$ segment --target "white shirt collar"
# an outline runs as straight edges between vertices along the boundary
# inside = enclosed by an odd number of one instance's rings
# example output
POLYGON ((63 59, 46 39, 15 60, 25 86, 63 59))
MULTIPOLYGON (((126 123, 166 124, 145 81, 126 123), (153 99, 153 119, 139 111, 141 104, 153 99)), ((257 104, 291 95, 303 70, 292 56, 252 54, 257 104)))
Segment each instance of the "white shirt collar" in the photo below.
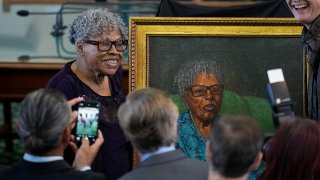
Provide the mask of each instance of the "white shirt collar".
POLYGON ((143 161, 150 157, 151 156, 158 154, 165 153, 165 152, 174 151, 175 149, 175 145, 170 145, 172 146, 166 146, 160 147, 157 151, 150 153, 143 153, 141 156, 141 161, 143 161))
POLYGON ((61 156, 37 156, 26 153, 24 153, 23 158, 24 160, 36 163, 40 163, 49 162, 60 160, 63 160, 63 157, 61 156))

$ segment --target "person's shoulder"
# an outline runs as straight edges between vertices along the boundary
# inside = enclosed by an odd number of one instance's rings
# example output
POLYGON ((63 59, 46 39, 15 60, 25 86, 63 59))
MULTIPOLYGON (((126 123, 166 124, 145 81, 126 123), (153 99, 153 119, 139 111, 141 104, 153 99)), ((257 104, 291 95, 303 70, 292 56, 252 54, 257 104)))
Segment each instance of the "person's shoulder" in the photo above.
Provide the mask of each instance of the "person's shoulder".
POLYGON ((134 179, 131 177, 131 173, 130 172, 126 174, 119 178, 118 180, 125 180, 132 179, 130 180, 134 179))
POLYGON ((208 165, 204 162, 199 161, 188 158, 182 153, 177 150, 172 152, 157 156, 159 157, 157 158, 162 160, 161 161, 153 160, 151 164, 151 160, 147 164, 139 165, 131 171, 121 177, 119 180, 129 180, 150 179, 154 180, 173 179, 177 179, 192 180, 196 179, 201 180, 206 180, 208 172, 208 165))
POLYGON ((13 168, 11 167, 13 166, 5 165, 0 164, 0 170, 5 170, 13 168))
POLYGON ((207 179, 207 178, 209 167, 208 163, 200 160, 187 157, 181 161, 181 169, 179 173, 185 174, 180 176, 186 176, 188 180, 189 179, 194 179, 192 178, 201 179, 207 179))
POLYGON ((62 69, 51 78, 47 84, 46 87, 47 88, 55 89, 60 91, 65 95, 67 99, 71 99, 75 97, 77 97, 76 90, 70 76, 72 76, 71 65, 74 62, 72 61, 67 63, 66 63, 65 67, 62 69))
POLYGON ((11 166, 4 165, 0 165, 0 179, 6 179, 9 173, 13 171, 13 167, 11 166))
POLYGON ((190 118, 190 115, 188 111, 187 111, 183 113, 179 116, 177 123, 177 129, 179 137, 179 138, 183 138, 182 136, 186 135, 187 137, 185 138, 189 139, 190 137, 190 133, 194 131, 193 130, 192 126, 193 124, 190 118))
POLYGON ((90 180, 88 179, 102 180, 106 179, 104 174, 90 171, 78 171, 74 170, 72 171, 71 171, 69 175, 68 175, 70 179, 75 180, 90 180))
POLYGON ((64 83, 68 82, 68 77, 67 79, 68 74, 71 74, 71 64, 75 61, 69 61, 71 62, 67 62, 63 68, 61 70, 51 77, 46 86, 48 88, 55 88, 61 86, 61 84, 66 84, 64 83))
POLYGON ((190 116, 189 111, 184 111, 186 112, 181 113, 178 118, 178 121, 179 125, 186 123, 188 123, 190 118, 190 116))
POLYGON ((189 162, 187 163, 191 163, 191 164, 199 167, 208 168, 208 163, 207 162, 192 158, 188 157, 186 157, 185 161, 189 162))

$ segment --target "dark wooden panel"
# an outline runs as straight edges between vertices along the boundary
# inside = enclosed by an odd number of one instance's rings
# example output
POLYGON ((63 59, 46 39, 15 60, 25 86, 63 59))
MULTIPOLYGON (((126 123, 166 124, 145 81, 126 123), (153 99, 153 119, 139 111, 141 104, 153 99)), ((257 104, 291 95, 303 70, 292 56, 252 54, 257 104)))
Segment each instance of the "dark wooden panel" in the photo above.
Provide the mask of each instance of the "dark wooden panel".
MULTIPOLYGON (((43 88, 47 83, 49 79, 63 67, 64 63, 0 63, 0 100, 10 100, 17 101, 21 100, 26 94, 36 89, 43 88)), ((123 78, 123 82, 122 80, 124 90, 127 95, 128 91, 128 66, 124 64, 123 78)))

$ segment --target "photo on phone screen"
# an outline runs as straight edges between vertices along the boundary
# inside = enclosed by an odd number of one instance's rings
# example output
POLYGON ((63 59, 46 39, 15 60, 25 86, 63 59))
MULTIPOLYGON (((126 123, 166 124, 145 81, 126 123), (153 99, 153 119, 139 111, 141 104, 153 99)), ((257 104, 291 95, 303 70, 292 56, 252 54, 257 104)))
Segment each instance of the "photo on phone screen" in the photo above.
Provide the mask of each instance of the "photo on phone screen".
POLYGON ((86 137, 89 139, 90 143, 93 143, 96 139, 98 131, 98 120, 100 104, 99 102, 85 101, 79 103, 78 114, 75 136, 76 136, 76 140, 79 144, 81 142, 81 138, 86 137))

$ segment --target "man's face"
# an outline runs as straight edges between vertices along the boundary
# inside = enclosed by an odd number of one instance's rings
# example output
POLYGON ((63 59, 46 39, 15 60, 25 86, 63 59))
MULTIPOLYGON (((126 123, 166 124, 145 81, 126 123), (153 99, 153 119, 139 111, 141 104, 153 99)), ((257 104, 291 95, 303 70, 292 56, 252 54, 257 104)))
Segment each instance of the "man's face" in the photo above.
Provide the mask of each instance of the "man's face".
POLYGON ((311 26, 314 20, 319 16, 320 12, 320 0, 286 0, 286 1, 296 20, 302 23, 309 29, 311 26))

